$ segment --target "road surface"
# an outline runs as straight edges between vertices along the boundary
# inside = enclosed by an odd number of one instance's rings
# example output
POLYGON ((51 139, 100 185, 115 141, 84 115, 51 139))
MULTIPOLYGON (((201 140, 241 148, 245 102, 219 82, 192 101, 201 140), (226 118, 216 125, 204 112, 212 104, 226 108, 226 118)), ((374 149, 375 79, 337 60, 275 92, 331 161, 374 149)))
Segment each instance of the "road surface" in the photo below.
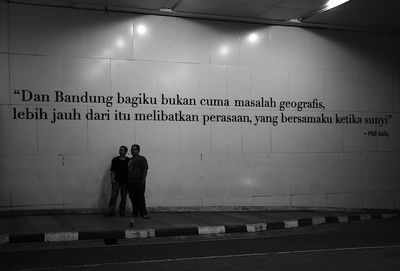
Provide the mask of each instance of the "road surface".
POLYGON ((228 234, 220 236, 173 238, 155 238, 143 240, 127 241, 121 241, 114 245, 105 245, 99 242, 94 243, 54 244, 8 246, 0 249, 0 270, 7 270, 128 270, 166 270, 170 271, 179 270, 253 270, 364 270, 400 270, 400 218, 393 218, 345 224, 328 225, 298 229, 277 231, 254 234, 228 234))

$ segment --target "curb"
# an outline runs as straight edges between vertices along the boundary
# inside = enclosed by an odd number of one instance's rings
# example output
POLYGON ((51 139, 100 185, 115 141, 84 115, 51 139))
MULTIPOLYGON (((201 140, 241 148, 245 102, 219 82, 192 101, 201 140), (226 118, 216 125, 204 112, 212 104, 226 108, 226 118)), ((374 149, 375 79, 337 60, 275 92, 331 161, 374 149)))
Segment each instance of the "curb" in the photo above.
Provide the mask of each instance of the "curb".
POLYGON ((157 237, 186 236, 234 233, 250 233, 295 228, 328 224, 350 223, 360 221, 364 221, 388 218, 396 217, 400 217, 400 213, 377 213, 365 214, 360 214, 345 216, 325 216, 288 220, 277 222, 249 224, 238 225, 234 224, 230 225, 182 227, 172 228, 142 229, 132 229, 113 231, 56 232, 32 234, 0 235, 0 244, 15 243, 46 242, 80 241, 83 240, 97 240, 102 239, 107 240, 130 239, 135 239, 157 237))

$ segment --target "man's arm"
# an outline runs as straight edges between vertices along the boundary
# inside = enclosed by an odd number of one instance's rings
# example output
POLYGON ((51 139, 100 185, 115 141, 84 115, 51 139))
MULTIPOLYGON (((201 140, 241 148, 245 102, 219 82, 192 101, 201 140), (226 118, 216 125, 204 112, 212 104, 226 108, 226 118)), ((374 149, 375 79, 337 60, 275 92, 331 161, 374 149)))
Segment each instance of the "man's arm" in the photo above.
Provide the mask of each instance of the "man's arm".
POLYGON ((146 181, 147 173, 148 170, 147 169, 143 169, 143 176, 142 181, 143 185, 143 189, 145 189, 146 185, 146 181))
POLYGON ((111 183, 112 183, 116 181, 115 178, 115 172, 111 170, 110 169, 111 183))
POLYGON ((147 173, 148 169, 144 169, 143 172, 143 183, 147 182, 146 181, 147 173))
POLYGON ((116 160, 113 159, 111 164, 110 173, 111 179, 111 183, 115 182, 115 178, 116 176, 115 172, 116 166, 114 161, 116 160))

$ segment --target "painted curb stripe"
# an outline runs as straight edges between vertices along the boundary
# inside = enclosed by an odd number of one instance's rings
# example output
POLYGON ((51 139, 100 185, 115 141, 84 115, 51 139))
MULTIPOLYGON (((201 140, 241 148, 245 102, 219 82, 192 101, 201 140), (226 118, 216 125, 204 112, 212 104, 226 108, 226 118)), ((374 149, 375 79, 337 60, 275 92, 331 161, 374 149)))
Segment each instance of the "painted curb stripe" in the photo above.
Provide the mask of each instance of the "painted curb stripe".
POLYGON ((197 227, 184 227, 182 228, 165 228, 155 229, 155 236, 157 237, 176 236, 197 235, 199 234, 199 231, 197 227))
POLYGON ((299 225, 298 220, 292 220, 288 221, 284 221, 284 227, 287 228, 295 228, 299 227, 299 225))
POLYGON ((375 213, 371 214, 372 219, 382 219, 383 218, 381 213, 375 213))
POLYGON ((145 238, 155 237, 155 230, 153 229, 137 229, 139 230, 132 229, 128 229, 130 230, 125 230, 125 239, 145 238))
POLYGON ((0 235, 0 245, 2 244, 9 243, 9 235, 0 235))
POLYGON ((247 231, 248 232, 255 232, 266 231, 267 229, 267 224, 265 223, 259 223, 255 224, 248 224, 246 225, 247 231))
POLYGON ((313 224, 313 222, 311 218, 305 218, 303 219, 298 219, 298 227, 312 226, 313 224))
POLYGON ((78 241, 79 237, 79 233, 77 232, 59 232, 57 233, 45 233, 44 240, 46 242, 69 241, 78 241))
POLYGON ((267 230, 275 230, 284 229, 285 227, 285 226, 284 222, 273 222, 271 223, 267 223, 267 230))
POLYGON ((360 214, 360 217, 361 221, 367 220, 371 220, 372 218, 373 217, 369 214, 360 214))
POLYGON ((382 217, 385 218, 390 218, 395 217, 395 214, 392 213, 388 214, 390 213, 386 213, 382 214, 382 217))
POLYGON ((40 234, 28 234, 14 235, 10 235, 9 238, 9 242, 12 243, 18 243, 37 242, 44 242, 44 234, 42 233, 40 234))
POLYGON ((325 223, 328 224, 332 224, 339 223, 339 218, 336 216, 326 216, 325 219, 325 223))
POLYGON ((225 233, 225 227, 223 226, 200 226, 199 225, 198 230, 199 235, 212 234, 218 234, 225 233))
POLYGON ((360 215, 350 215, 352 216, 348 216, 348 221, 350 222, 361 221, 360 215))
POLYGON ((86 240, 105 239, 124 239, 125 237, 125 232, 123 231, 100 231, 98 232, 79 232, 79 240, 86 240))
POLYGON ((224 226, 225 228, 225 233, 236 233, 247 232, 247 228, 246 225, 226 225, 224 226))
POLYGON ((363 221, 384 218, 400 217, 400 213, 373 213, 371 214, 361 214, 346 216, 332 216, 308 218, 278 222, 241 225, 207 226, 172 228, 148 229, 130 229, 123 231, 108 231, 86 232, 55 232, 36 234, 6 235, 0 235, 0 244, 13 243, 42 242, 72 241, 101 239, 110 240, 122 239, 143 238, 169 236, 202 235, 207 234, 235 233, 244 232, 257 232, 271 230, 278 230, 288 228, 293 228, 324 224, 343 223, 347 223, 357 221, 363 221))
POLYGON ((318 225, 325 224, 326 222, 326 221, 325 217, 316 217, 312 218, 312 225, 315 225, 313 226, 318 225))

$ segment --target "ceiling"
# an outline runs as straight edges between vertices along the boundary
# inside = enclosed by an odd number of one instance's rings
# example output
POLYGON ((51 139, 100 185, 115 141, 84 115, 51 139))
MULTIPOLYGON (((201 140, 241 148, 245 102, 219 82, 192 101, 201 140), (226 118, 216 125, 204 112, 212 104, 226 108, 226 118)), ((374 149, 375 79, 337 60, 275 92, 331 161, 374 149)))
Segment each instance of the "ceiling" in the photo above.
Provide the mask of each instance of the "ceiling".
POLYGON ((330 28, 353 29, 364 31, 391 32, 400 33, 400 0, 352 0, 331 10, 309 17, 308 16, 321 9, 328 0, 11 0, 10 3, 20 3, 81 8, 98 9, 112 11, 118 11, 184 17, 224 20, 230 21, 249 22, 272 24, 330 28), (295 20, 301 17, 306 17, 301 23, 295 20))

